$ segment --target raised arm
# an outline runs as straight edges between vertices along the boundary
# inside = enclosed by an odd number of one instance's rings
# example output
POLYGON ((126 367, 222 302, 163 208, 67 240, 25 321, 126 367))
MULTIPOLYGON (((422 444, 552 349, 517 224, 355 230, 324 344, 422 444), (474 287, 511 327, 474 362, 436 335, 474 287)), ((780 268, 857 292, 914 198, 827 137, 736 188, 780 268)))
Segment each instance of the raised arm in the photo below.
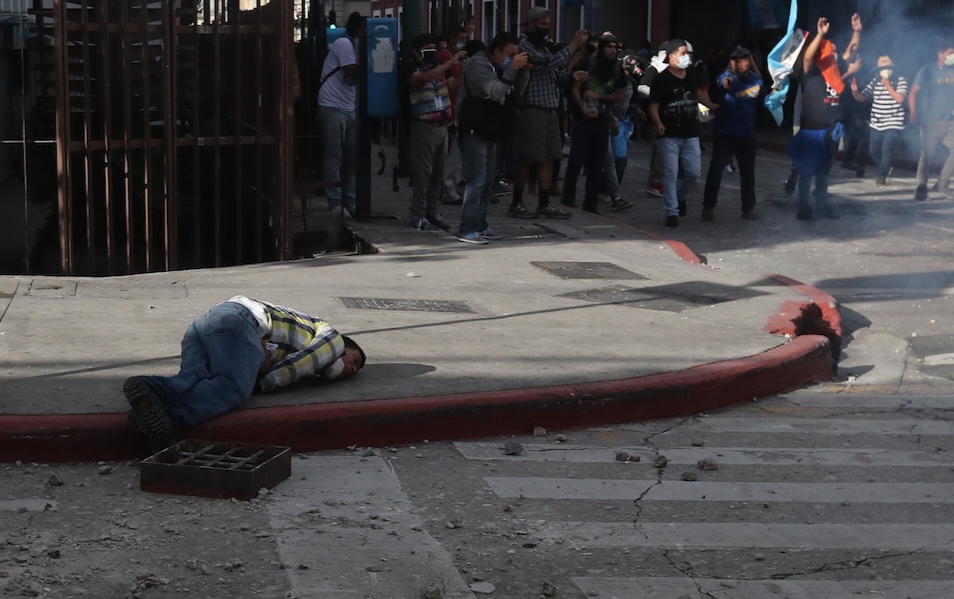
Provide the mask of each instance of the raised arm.
POLYGON ((824 17, 820 17, 818 20, 816 36, 811 41, 805 51, 803 59, 803 72, 807 74, 812 65, 814 59, 822 43, 830 28, 830 22, 824 17))

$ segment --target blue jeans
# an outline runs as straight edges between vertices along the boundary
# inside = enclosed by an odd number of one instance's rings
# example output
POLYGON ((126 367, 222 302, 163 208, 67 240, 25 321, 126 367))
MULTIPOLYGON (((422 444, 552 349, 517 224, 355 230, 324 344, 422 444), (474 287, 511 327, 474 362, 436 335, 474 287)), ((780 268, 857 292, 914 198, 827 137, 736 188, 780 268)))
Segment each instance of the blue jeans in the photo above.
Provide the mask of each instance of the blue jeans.
POLYGON ((356 201, 356 178, 357 132, 356 113, 330 107, 319 106, 319 113, 322 131, 324 135, 324 169, 325 189, 329 209, 337 209, 341 207, 343 190, 345 207, 353 213, 356 201))
POLYGON ((497 144, 486 140, 469 131, 460 131, 458 138, 465 186, 459 235, 483 231, 488 228, 487 218, 492 188, 495 181, 497 144))
POLYGON ((814 181, 815 187, 814 193, 815 197, 814 209, 823 214, 830 209, 828 190, 831 169, 838 149, 838 142, 833 140, 830 135, 826 135, 824 143, 825 160, 821 164, 813 177, 800 174, 798 183, 799 199, 799 213, 812 212, 811 193, 812 182, 814 181))
POLYGON ((233 302, 226 302, 214 307, 190 325, 182 341, 180 373, 172 377, 152 376, 141 377, 160 401, 178 429, 193 426, 239 407, 250 398, 264 359, 264 353, 255 318, 245 306, 233 302))
POLYGON ((882 131, 871 129, 870 134, 870 146, 869 150, 871 154, 878 162, 877 178, 885 179, 890 171, 892 156, 896 145, 900 139, 902 131, 894 128, 882 131))
POLYGON ((663 183, 665 207, 667 215, 678 215, 678 204, 685 201, 695 184, 701 173, 701 149, 698 137, 690 138, 658 137, 655 141, 655 146, 663 162, 663 183), (682 181, 678 180, 680 166, 683 173, 682 181))
POLYGON ((576 189, 577 182, 581 169, 585 167, 587 172, 584 200, 582 206, 584 210, 598 210, 599 191, 604 182, 604 163, 609 149, 609 126, 607 122, 597 119, 577 121, 573 127, 570 151, 564 178, 562 203, 570 206, 575 205, 576 189))

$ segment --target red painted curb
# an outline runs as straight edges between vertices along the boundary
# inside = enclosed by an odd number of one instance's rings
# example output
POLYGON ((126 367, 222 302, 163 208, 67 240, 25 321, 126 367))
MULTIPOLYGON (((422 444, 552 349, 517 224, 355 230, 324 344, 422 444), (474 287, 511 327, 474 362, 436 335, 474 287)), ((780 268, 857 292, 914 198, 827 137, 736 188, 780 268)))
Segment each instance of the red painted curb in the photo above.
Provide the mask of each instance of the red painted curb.
MULTIPOLYGON (((784 391, 832 376, 832 362, 827 338, 807 334, 756 356, 701 365, 682 371, 607 382, 465 394, 238 410, 187 431, 190 438, 288 446, 299 452, 354 446, 374 446, 528 433, 536 426, 557 430, 694 414, 784 391)), ((119 460, 147 454, 121 414, 0 417, 0 460, 41 462, 119 460)))
POLYGON ((771 317, 763 330, 776 334, 785 334, 793 336, 809 334, 826 336, 830 341, 833 358, 837 359, 841 352, 843 333, 838 301, 831 295, 819 289, 783 275, 771 274, 769 278, 794 289, 809 299, 807 303, 791 301, 785 302, 776 314, 771 317))

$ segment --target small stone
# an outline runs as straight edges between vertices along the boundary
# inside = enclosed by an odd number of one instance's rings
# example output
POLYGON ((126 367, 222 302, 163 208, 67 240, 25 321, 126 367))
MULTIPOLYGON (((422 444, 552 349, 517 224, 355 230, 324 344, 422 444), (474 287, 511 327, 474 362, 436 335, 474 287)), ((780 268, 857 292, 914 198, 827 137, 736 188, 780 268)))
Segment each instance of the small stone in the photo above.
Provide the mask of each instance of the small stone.
POLYGON ((514 440, 507 440, 504 445, 504 451, 505 455, 518 455, 522 454, 524 449, 521 443, 514 440))
POLYGON ((556 441, 560 443, 566 442, 568 440, 567 439, 566 435, 560 434, 556 436, 556 441))
POLYGON ((46 552, 47 556, 53 559, 58 559, 61 557, 61 553, 59 549, 50 549, 46 552))
POLYGON ((756 553, 754 557, 755 560, 758 561, 763 561, 765 560, 765 556, 764 555, 760 553, 756 553))
POLYGON ((112 470, 112 467, 108 465, 103 465, 98 468, 98 474, 101 475, 106 475, 111 474, 112 470))
POLYGON ((697 461, 697 467, 702 470, 707 471, 713 471, 718 470, 719 467, 717 462, 711 458, 705 458, 697 461))
POLYGON ((547 430, 543 427, 537 426, 533 428, 533 436, 546 436, 547 434, 547 430))
POLYGON ((443 590, 439 587, 435 586, 427 589, 421 592, 421 599, 444 599, 443 590))
POLYGON ((547 597, 552 597, 556 596, 558 588, 553 584, 547 581, 546 580, 543 584, 542 594, 547 597))
POLYGON ((469 587, 472 592, 482 594, 490 594, 496 592, 496 586, 489 582, 477 582, 470 585, 469 587))
POLYGON ((657 468, 665 468, 668 464, 668 459, 665 455, 660 455, 655 458, 654 465, 657 468))
POLYGON ((363 449, 360 454, 361 457, 371 457, 375 455, 375 453, 373 449, 369 447, 363 449))
POLYGON ((59 477, 54 474, 50 476, 48 480, 48 484, 51 486, 63 486, 63 482, 59 477))
POLYGON ((623 452, 616 452, 615 456, 615 460, 618 461, 622 462, 629 461, 630 457, 629 453, 623 452))
POLYGON ((696 473, 690 471, 682 472, 681 479, 684 481, 692 482, 698 480, 696 473))
POLYGON ((641 460, 641 456, 637 454, 633 454, 629 456, 629 461, 634 462, 640 462, 641 460))
POLYGON ((699 438, 695 438, 691 440, 691 445, 695 447, 699 447, 703 446, 705 442, 704 439, 699 438))
POLYGON ((503 511, 508 513, 513 512, 513 506, 509 505, 505 505, 503 509, 503 511))

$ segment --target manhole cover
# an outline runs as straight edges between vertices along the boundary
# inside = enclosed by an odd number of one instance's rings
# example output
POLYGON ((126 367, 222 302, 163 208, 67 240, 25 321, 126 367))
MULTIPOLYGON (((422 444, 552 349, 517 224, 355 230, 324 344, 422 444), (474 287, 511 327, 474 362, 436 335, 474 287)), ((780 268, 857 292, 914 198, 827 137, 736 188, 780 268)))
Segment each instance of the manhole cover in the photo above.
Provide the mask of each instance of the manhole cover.
POLYGON ((645 277, 608 262, 556 262, 541 261, 543 262, 531 262, 531 264, 547 271, 554 275, 564 279, 616 279, 645 280, 645 277))
POLYGON ((388 310, 397 311, 414 311, 460 313, 476 313, 465 302, 437 300, 391 299, 340 297, 347 308, 358 309, 388 310))
POLYGON ((613 286, 564 294, 559 296, 604 304, 618 304, 645 309, 676 312, 691 308, 765 295, 761 292, 716 284, 694 282, 662 286, 641 288, 633 288, 622 286, 613 286))

